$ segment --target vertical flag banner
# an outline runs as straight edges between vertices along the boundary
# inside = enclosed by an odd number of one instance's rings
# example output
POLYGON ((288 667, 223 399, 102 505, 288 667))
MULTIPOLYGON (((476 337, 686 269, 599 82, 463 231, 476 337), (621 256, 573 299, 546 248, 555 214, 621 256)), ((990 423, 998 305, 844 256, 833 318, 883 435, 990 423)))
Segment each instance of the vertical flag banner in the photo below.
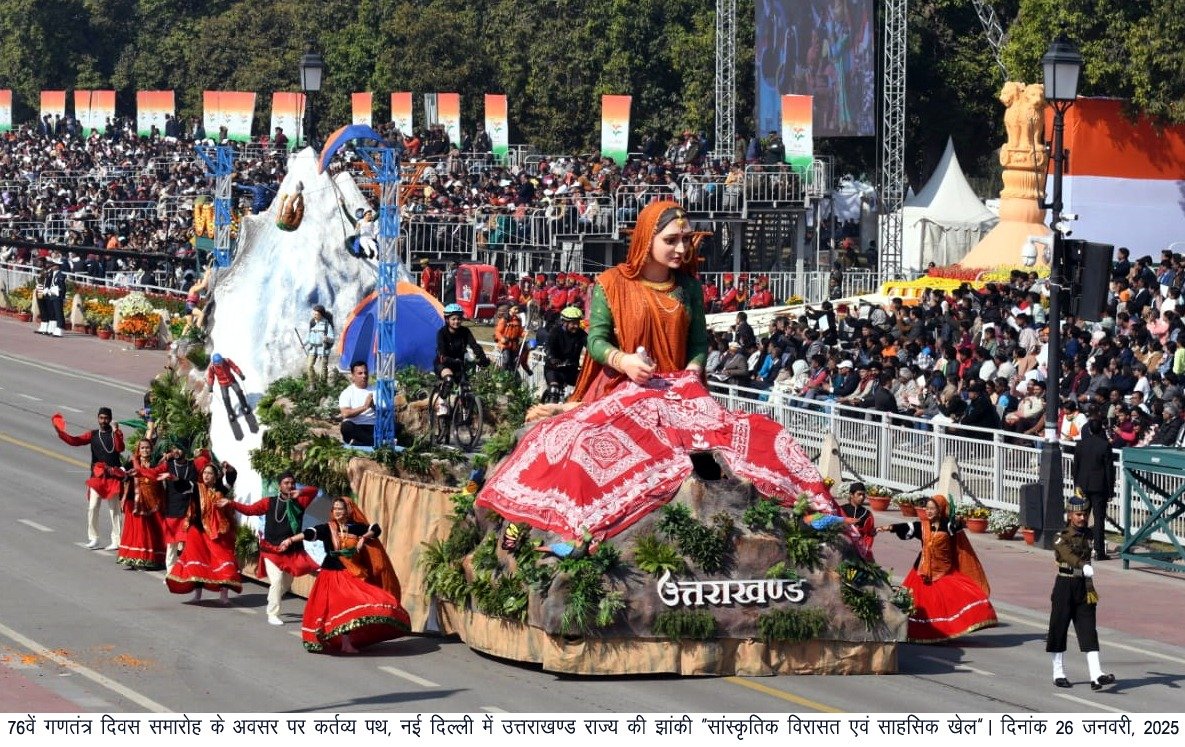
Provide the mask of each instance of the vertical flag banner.
POLYGON ((631 95, 602 95, 601 152, 601 156, 613 158, 617 165, 624 165, 628 158, 629 130, 631 95))
POLYGON ((305 94, 296 92, 275 92, 273 96, 269 136, 274 136, 277 127, 281 128, 288 139, 288 149, 291 150, 304 144, 306 137, 303 125, 305 110, 305 94))
POLYGON ((813 156, 813 95, 782 95, 781 135, 785 150, 785 162, 791 164, 793 170, 799 173, 809 172, 813 156))
POLYGON ((155 125, 163 135, 165 131, 165 115, 175 116, 175 102, 174 91, 170 90, 161 91, 137 91, 137 132, 139 136, 146 137, 150 135, 152 127, 155 125))
POLYGON ((369 92, 357 92, 351 94, 352 120, 352 124, 372 125, 373 98, 373 94, 369 92))
POLYGON ((65 117, 66 91, 49 91, 43 90, 40 94, 40 117, 43 119, 46 115, 50 115, 52 121, 53 116, 65 117))
POLYGON ((12 93, 11 89, 0 89, 0 132, 7 132, 12 130, 12 93))
POLYGON ((438 93, 437 98, 439 123, 444 127, 448 140, 451 144, 460 146, 461 138, 460 97, 459 93, 438 93))
POLYGON ((485 94, 485 129, 491 140, 493 153, 500 158, 505 158, 508 152, 508 122, 507 99, 506 95, 490 94, 485 94))
POLYGON ((74 90, 74 115, 80 125, 84 137, 88 137, 92 130, 102 133, 105 128, 107 120, 115 116, 115 90, 74 90))
POLYGON ((225 126, 228 131, 228 138, 240 142, 250 142, 256 94, 249 92, 203 91, 203 125, 209 138, 216 140, 221 127, 225 126))
POLYGON ((391 96, 391 121, 399 130, 403 134, 409 136, 413 133, 412 103, 412 92, 393 92, 391 96))

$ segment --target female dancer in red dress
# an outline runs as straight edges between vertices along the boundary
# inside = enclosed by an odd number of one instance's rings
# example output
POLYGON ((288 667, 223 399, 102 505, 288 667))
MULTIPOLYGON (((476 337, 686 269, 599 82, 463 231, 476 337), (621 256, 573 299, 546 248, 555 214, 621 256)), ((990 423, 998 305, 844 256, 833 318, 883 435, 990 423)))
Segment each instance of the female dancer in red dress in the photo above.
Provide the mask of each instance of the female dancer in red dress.
MULTIPOLYGON (((228 593, 231 589, 240 594, 242 581, 235 553, 236 529, 232 520, 233 512, 226 497, 230 490, 222 483, 218 468, 213 464, 208 464, 203 468, 198 489, 198 500, 190 506, 184 549, 166 577, 166 583, 172 593, 179 594, 194 592, 193 602, 200 600, 202 588, 220 591, 220 604, 229 605, 228 593)), ((234 468, 223 462, 228 483, 233 486, 236 475, 234 468)))
POLYGON ((902 539, 921 537, 923 547, 913 567, 902 583, 914 593, 915 610, 908 618, 908 642, 929 643, 939 642, 998 624, 996 614, 989 600, 990 587, 978 559, 957 518, 951 516, 948 501, 944 496, 936 495, 927 502, 925 509, 926 520, 880 526, 877 531, 891 531, 902 539))
POLYGON ((339 651, 345 654, 356 653, 358 648, 403 636, 410 631, 410 618, 397 599, 385 590, 364 580, 365 571, 356 561, 364 552, 368 541, 378 537, 381 530, 377 524, 368 525, 349 522, 351 508, 345 498, 337 498, 333 501, 330 521, 307 529, 282 541, 282 550, 297 541, 323 541, 327 553, 308 598, 302 621, 302 640, 308 652, 339 651))
POLYGON ((152 466, 151 459, 153 445, 151 439, 146 437, 139 442, 132 457, 132 467, 124 484, 123 503, 123 525, 117 557, 117 562, 131 568, 154 570, 165 568, 165 545, 162 512, 164 501, 163 480, 168 479, 166 469, 152 466))

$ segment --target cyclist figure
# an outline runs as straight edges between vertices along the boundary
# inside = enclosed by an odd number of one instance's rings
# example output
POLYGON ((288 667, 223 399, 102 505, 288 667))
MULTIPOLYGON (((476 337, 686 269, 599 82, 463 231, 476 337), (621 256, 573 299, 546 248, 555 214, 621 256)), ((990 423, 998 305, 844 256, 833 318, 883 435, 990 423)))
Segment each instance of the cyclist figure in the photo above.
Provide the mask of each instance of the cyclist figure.
POLYGON ((441 383, 441 391, 437 415, 443 415, 448 413, 448 401, 452 391, 454 379, 457 375, 463 375, 466 349, 472 352, 479 366, 488 366, 490 362, 485 352, 475 339, 470 329, 461 325, 464 318, 464 310, 457 304, 453 303, 444 307, 445 326, 437 332, 434 370, 441 383))
POLYGON ((575 306, 569 306, 560 311, 559 322, 547 335, 544 374, 548 386, 541 402, 559 404, 563 402, 565 389, 568 385, 575 387, 580 369, 581 356, 586 344, 587 332, 581 328, 583 312, 575 306))

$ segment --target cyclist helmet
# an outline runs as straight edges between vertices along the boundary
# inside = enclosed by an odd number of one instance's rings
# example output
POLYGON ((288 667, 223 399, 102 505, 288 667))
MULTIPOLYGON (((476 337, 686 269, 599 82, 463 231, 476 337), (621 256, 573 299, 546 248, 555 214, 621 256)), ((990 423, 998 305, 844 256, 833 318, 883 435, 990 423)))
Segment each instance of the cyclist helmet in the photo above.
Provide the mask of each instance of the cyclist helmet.
POLYGON ((211 362, 214 364, 220 364, 223 362, 223 358, 219 353, 214 353, 211 358, 211 362))
POLYGON ((456 315, 464 317, 464 310, 459 304, 453 303, 445 306, 443 310, 443 314, 445 318, 456 315))
POLYGON ((574 306, 568 306, 561 311, 560 315, 564 320, 579 321, 583 319, 583 314, 581 310, 574 306))

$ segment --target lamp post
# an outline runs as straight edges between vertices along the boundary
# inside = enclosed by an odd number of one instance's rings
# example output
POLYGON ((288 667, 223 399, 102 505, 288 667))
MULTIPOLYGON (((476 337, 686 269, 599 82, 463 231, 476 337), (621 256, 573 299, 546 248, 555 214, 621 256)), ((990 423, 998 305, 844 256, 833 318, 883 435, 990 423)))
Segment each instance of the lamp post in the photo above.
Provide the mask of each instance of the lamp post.
POLYGON ((1049 160, 1052 164, 1052 181, 1049 202, 1039 201, 1039 208, 1051 210, 1052 245, 1049 283, 1050 305, 1048 319, 1047 378, 1044 432, 1040 463, 1040 479, 1043 486, 1043 519, 1042 546, 1051 549, 1055 530, 1062 527, 1064 520, 1063 474, 1058 424, 1062 359, 1061 327, 1064 256, 1062 214, 1062 182, 1067 154, 1063 142, 1065 113, 1075 100, 1083 59, 1075 46, 1060 34, 1052 43, 1042 60, 1044 76, 1044 96, 1054 109, 1053 134, 1049 160))
POLYGON ((313 95, 321 90, 325 66, 322 56, 316 52, 310 51, 301 56, 300 71, 301 88, 305 92, 304 145, 312 145, 315 138, 315 122, 313 102, 313 95))

